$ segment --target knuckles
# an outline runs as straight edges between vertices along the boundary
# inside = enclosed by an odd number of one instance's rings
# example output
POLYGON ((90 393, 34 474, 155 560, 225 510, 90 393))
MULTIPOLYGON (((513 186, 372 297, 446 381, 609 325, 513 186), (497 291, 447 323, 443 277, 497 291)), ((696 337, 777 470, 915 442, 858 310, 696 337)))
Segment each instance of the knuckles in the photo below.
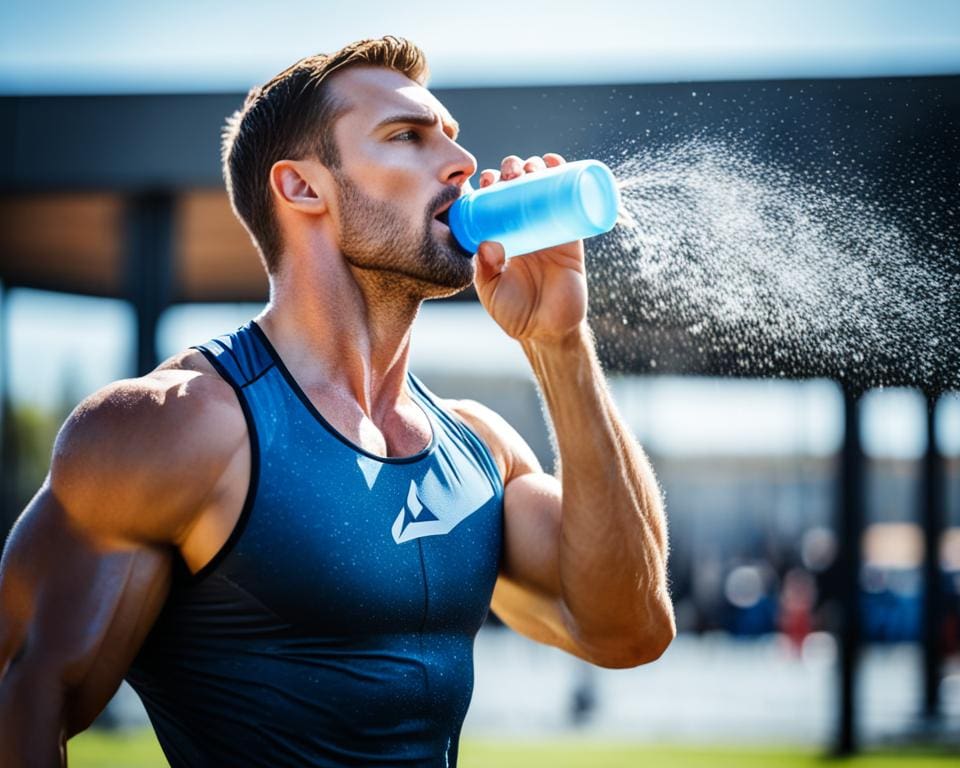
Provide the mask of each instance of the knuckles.
POLYGON ((528 173, 532 173, 564 164, 565 160, 562 156, 556 153, 546 153, 541 156, 537 155, 531 156, 524 160, 516 155, 510 155, 503 158, 499 172, 493 169, 485 169, 480 173, 479 184, 482 187, 488 186, 502 180, 509 180, 528 173))

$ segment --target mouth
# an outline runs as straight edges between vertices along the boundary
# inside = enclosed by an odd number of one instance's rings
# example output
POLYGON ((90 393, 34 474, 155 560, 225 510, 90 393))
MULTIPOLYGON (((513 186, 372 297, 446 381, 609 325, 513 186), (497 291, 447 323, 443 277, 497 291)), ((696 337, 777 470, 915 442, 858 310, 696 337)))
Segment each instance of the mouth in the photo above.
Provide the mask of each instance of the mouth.
POLYGON ((434 215, 434 219, 448 227, 449 227, 449 212, 455 200, 451 200, 443 205, 439 211, 434 215))
POLYGON ((451 201, 443 206, 441 210, 432 218, 443 226, 446 230, 445 236, 448 240, 448 243, 461 255, 467 258, 472 258, 473 254, 465 249, 453 235, 452 231, 449 224, 449 213, 454 201, 451 201))

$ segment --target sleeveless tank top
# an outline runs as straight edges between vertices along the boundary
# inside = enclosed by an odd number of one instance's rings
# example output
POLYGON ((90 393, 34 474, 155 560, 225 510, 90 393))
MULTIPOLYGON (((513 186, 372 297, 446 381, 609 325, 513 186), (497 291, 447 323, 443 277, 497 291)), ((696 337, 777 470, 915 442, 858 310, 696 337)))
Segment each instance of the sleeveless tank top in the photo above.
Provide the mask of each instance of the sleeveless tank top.
POLYGON ((167 601, 125 678, 141 698, 171 766, 456 766, 460 730, 473 689, 473 641, 487 614, 501 556, 503 486, 497 467, 485 444, 463 422, 443 408, 414 376, 408 376, 409 391, 432 425, 429 445, 413 457, 379 458, 352 443, 327 423, 297 384, 260 328, 251 321, 234 332, 197 347, 235 390, 247 422, 252 454, 250 484, 240 517, 224 546, 200 572, 190 575, 181 560, 167 601))

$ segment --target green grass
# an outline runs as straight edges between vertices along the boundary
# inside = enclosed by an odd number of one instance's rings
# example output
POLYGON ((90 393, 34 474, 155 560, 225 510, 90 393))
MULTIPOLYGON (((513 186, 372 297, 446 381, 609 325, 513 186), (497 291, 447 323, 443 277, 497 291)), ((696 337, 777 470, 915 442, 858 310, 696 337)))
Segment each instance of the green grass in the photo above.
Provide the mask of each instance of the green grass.
POLYGON ((114 732, 95 729, 88 730, 68 741, 68 765, 72 768, 166 768, 168 765, 152 730, 148 729, 114 732))
POLYGON ((957 768, 957 755, 889 754, 871 754, 847 760, 829 760, 818 750, 759 748, 655 746, 647 745, 620 745, 561 741, 547 744, 466 743, 461 750, 460 768, 569 768, 815 768, 829 768, 836 765, 851 768, 957 768))
MULTIPOLYGON (((601 744, 575 740, 558 740, 548 743, 497 743, 469 741, 462 744, 459 768, 815 768, 830 768, 836 765, 851 768, 957 768, 958 755, 911 753, 876 753, 845 760, 829 760, 816 750, 761 749, 720 747, 716 748, 601 744)), ((87 731, 69 742, 68 752, 70 768, 163 768, 167 766, 152 731, 141 730, 117 735, 99 731, 87 731)))

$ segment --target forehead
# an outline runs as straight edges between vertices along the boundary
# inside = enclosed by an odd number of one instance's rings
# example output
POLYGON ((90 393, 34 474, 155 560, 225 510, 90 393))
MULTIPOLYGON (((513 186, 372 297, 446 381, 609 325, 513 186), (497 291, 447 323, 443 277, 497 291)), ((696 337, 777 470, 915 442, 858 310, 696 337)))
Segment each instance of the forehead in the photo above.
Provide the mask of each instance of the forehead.
POLYGON ((445 128, 456 134, 458 125, 443 104, 428 90, 399 72, 379 67, 357 66, 338 73, 331 81, 331 86, 338 98, 346 107, 340 120, 354 124, 360 130, 370 130, 384 119, 394 115, 420 115, 432 119, 434 115, 438 115, 445 128))

